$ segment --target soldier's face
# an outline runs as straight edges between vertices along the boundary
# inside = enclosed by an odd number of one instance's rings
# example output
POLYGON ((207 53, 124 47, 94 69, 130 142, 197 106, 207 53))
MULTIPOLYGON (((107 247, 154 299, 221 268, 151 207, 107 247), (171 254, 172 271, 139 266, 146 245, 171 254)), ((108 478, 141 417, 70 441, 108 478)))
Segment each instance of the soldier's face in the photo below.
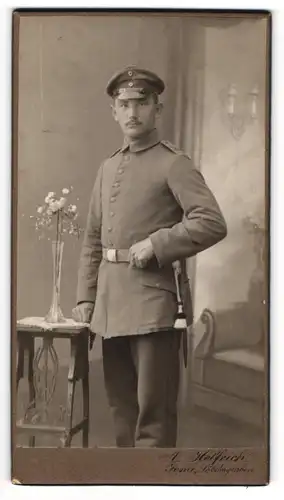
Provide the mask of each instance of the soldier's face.
POLYGON ((127 99, 123 100, 119 99, 115 99, 113 106, 112 105, 113 116, 116 122, 118 122, 124 135, 129 138, 137 138, 154 129, 156 124, 156 121, 162 110, 162 104, 156 102, 152 94, 142 99, 127 99))

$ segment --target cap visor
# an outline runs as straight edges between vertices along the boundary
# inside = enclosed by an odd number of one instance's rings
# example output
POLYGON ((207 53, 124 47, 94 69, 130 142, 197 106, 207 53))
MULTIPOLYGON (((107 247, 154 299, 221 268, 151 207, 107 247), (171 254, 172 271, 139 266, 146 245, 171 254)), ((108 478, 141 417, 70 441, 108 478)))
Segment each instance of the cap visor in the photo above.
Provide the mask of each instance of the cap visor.
POLYGON ((135 99, 145 99, 146 95, 143 91, 143 93, 140 91, 136 89, 123 89, 122 91, 121 89, 116 97, 116 98, 120 100, 135 99))

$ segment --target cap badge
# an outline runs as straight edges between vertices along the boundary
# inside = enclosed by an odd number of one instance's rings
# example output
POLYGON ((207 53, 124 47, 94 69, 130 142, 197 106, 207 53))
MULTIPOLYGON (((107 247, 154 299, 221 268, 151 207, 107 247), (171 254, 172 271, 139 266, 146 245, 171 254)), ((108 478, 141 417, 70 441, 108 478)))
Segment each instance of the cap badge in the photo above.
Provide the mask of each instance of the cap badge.
POLYGON ((131 81, 128 83, 129 87, 133 87, 133 85, 134 85, 132 81, 131 81))

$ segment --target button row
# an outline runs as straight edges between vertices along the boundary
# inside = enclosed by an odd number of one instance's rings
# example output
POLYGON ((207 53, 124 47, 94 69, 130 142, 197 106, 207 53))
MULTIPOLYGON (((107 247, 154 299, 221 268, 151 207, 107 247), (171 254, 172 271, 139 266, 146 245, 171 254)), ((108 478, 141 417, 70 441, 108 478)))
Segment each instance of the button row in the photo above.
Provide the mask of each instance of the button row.
MULTIPOLYGON (((122 174, 124 173, 124 169, 123 165, 120 165, 117 171, 117 173, 121 175, 122 174)), ((120 182, 116 181, 117 182, 114 182, 112 186, 113 188, 117 188, 120 186, 120 182)), ((130 160, 130 156, 129 155, 125 155, 123 158, 123 161, 126 162, 130 160)), ((112 195, 109 202, 114 203, 116 199, 116 195, 112 195)), ((116 214, 112 211, 110 211, 109 215, 111 216, 109 217, 114 217, 115 215, 116 214)), ((113 230, 113 228, 112 227, 108 227, 108 231, 110 234, 113 230)), ((112 245, 110 241, 109 239, 109 245, 112 245)))

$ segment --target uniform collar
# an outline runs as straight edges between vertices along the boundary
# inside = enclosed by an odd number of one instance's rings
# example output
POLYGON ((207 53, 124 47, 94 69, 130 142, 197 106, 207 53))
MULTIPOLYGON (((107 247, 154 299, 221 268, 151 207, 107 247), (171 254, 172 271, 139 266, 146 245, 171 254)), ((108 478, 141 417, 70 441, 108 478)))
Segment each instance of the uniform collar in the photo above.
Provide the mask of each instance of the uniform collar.
POLYGON ((157 129, 153 129, 151 132, 146 135, 141 137, 138 139, 133 141, 129 141, 129 140, 125 138, 123 145, 121 149, 121 152, 126 152, 124 151, 129 150, 131 152, 139 152, 147 149, 152 147, 160 142, 159 135, 157 129))

